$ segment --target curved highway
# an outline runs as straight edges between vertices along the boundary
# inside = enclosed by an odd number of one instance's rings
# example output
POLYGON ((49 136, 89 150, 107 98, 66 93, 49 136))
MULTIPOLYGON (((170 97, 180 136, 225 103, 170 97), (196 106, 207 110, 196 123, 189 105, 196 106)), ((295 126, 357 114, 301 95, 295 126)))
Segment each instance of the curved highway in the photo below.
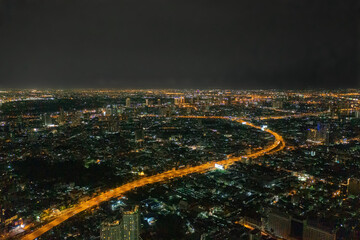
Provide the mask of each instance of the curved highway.
POLYGON ((176 116, 179 118, 200 118, 223 119, 235 121, 256 129, 262 130, 269 133, 274 136, 275 140, 272 144, 261 150, 251 154, 237 157, 232 157, 230 154, 227 159, 220 161, 213 161, 198 166, 190 167, 192 166, 176 170, 175 169, 151 176, 146 177, 133 181, 111 190, 104 192, 93 198, 84 202, 79 203, 72 208, 62 211, 55 219, 32 232, 27 234, 20 239, 24 240, 32 240, 38 237, 70 218, 83 211, 91 208, 101 203, 122 195, 127 192, 139 187, 168 180, 170 179, 182 177, 189 174, 206 172, 215 168, 215 163, 226 167, 236 162, 241 161, 245 158, 255 158, 268 153, 272 153, 283 149, 285 145, 283 138, 277 133, 266 128, 262 128, 251 123, 242 120, 238 118, 220 117, 211 116, 213 117, 201 116, 176 116))

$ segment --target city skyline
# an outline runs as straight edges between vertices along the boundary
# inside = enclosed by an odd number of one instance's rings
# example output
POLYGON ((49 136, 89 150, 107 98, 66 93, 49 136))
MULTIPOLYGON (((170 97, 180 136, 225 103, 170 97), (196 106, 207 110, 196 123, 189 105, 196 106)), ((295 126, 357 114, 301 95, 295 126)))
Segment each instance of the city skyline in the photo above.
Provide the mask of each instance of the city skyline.
POLYGON ((0 171, 0 184, 3 193, 0 197, 0 238, 23 240, 65 238, 77 239, 110 238, 115 240, 130 239, 235 239, 298 239, 307 240, 340 239, 359 240, 357 202, 360 196, 360 146, 360 118, 359 91, 355 89, 296 91, 266 90, 150 90, 80 89, 66 90, 23 90, 0 91, 0 171))
POLYGON ((360 240, 360 0, 111 0, 0 0, 0 239, 13 240, 289 240, 360 240))

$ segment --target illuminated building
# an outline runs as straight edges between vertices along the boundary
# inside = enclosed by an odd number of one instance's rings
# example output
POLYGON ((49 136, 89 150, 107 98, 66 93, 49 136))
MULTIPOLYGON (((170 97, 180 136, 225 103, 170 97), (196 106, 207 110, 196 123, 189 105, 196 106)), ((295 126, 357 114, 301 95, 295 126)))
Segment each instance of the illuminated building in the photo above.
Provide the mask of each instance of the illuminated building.
POLYGON ((284 108, 283 107, 283 101, 281 100, 276 100, 272 102, 272 107, 278 109, 284 108))
POLYGON ((122 240, 137 240, 139 239, 140 231, 140 214, 138 208, 138 206, 135 206, 132 210, 125 212, 123 216, 122 223, 123 231, 122 240))
POLYGON ((224 170, 224 166, 219 164, 216 164, 215 162, 215 168, 220 170, 224 170))
POLYGON ((116 221, 112 223, 103 223, 101 227, 100 238, 102 240, 136 240, 140 239, 140 214, 138 208, 138 206, 135 206, 135 207, 128 211, 124 212, 121 222, 120 221, 116 221))
POLYGON ((179 98, 174 98, 174 103, 175 105, 179 105, 180 103, 179 98))
POLYGON ((227 105, 231 105, 232 104, 232 100, 233 100, 231 96, 227 96, 226 99, 227 99, 226 103, 227 105))
POLYGON ((71 125, 72 126, 79 126, 81 123, 82 113, 80 112, 76 112, 73 116, 72 118, 71 125))
POLYGON ((145 102, 145 106, 149 106, 149 99, 146 99, 145 102))
POLYGON ((360 111, 358 110, 356 111, 355 112, 355 116, 356 118, 360 118, 360 111))
POLYGON ((43 114, 42 118, 44 126, 48 126, 52 124, 52 120, 50 116, 51 115, 44 113, 46 114, 43 114))
POLYGON ((347 197, 347 193, 348 191, 347 189, 348 185, 343 183, 341 184, 340 185, 340 196, 344 198, 347 197))
POLYGON ((185 97, 180 97, 180 103, 183 104, 185 103, 185 97))
POLYGON ((131 99, 130 98, 126 98, 126 107, 131 107, 131 99))
POLYGON ((323 126, 319 124, 318 124, 316 129, 308 129, 307 140, 308 141, 312 142, 319 143, 329 144, 329 130, 328 126, 323 126))
POLYGON ((119 132, 120 130, 120 126, 119 122, 118 117, 112 116, 109 117, 108 126, 108 131, 111 132, 119 132))
POLYGON ((65 124, 65 114, 63 108, 60 108, 59 121, 59 125, 61 125, 65 124))
POLYGON ((114 116, 118 115, 118 111, 116 110, 118 110, 116 105, 110 105, 112 106, 108 106, 106 110, 106 116, 114 116))
POLYGON ((120 221, 117 221, 113 223, 103 223, 101 227, 100 236, 100 240, 119 240, 123 239, 120 237, 122 236, 121 231, 122 233, 121 224, 118 222, 120 221))
POLYGON ((174 104, 176 105, 180 105, 185 103, 185 98, 183 97, 175 97, 174 100, 174 104))

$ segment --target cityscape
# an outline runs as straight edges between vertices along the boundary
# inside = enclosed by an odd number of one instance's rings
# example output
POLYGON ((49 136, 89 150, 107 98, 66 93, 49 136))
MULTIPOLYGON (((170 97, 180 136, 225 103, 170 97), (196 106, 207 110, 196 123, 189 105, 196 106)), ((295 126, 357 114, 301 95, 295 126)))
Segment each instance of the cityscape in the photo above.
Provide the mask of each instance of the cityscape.
POLYGON ((284 91, 280 90, 208 90, 192 89, 136 90, 77 89, 73 90, 7 90, 1 92, 1 127, 0 131, 1 151, 1 238, 8 239, 241 239, 360 239, 358 203, 360 194, 359 163, 360 116, 359 99, 360 92, 350 89, 333 91, 323 90, 284 91))
POLYGON ((360 240, 360 0, 47 0, 0 0, 0 240, 360 240))

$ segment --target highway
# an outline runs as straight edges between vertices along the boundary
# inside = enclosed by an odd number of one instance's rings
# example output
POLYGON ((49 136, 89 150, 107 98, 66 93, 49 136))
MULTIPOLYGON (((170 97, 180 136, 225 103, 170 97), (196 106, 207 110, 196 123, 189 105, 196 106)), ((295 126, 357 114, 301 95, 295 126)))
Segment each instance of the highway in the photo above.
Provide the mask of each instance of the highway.
POLYGON ((276 116, 268 116, 260 117, 260 120, 274 120, 290 118, 299 118, 313 116, 320 116, 318 115, 329 113, 328 111, 324 111, 322 112, 308 113, 294 114, 290 115, 276 116))
POLYGON ((127 192, 146 185, 166 181, 171 179, 183 177, 190 174, 207 172, 207 171, 215 169, 214 165, 219 164, 227 167, 236 162, 242 161, 247 158, 255 158, 268 153, 273 153, 282 150, 285 145, 283 138, 277 133, 266 128, 262 128, 253 124, 238 118, 213 116, 175 116, 178 118, 199 118, 222 119, 235 121, 253 128, 258 129, 271 134, 275 139, 272 144, 261 150, 247 155, 236 157, 229 156, 228 158, 220 161, 214 161, 196 166, 190 166, 180 169, 175 169, 151 176, 146 177, 130 182, 111 190, 104 192, 93 198, 84 202, 81 202, 69 209, 62 211, 55 219, 48 223, 25 235, 20 239, 24 240, 32 240, 40 236, 63 222, 81 212, 91 208, 101 203, 122 195, 127 192))

